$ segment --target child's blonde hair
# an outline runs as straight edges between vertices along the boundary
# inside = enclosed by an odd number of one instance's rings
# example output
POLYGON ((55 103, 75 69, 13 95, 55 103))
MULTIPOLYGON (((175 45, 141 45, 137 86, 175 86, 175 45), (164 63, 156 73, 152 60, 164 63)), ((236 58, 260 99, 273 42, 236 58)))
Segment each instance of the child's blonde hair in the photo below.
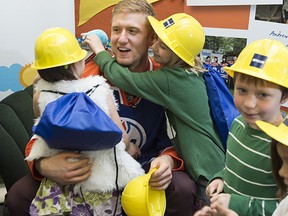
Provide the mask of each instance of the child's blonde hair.
POLYGON ((193 67, 191 66, 183 60, 177 55, 169 48, 166 45, 166 49, 168 49, 173 53, 171 61, 167 64, 164 66, 173 67, 179 67, 183 68, 188 69, 193 72, 195 73, 202 72, 206 72, 207 70, 203 68, 203 64, 199 57, 198 56, 194 58, 195 65, 193 67))

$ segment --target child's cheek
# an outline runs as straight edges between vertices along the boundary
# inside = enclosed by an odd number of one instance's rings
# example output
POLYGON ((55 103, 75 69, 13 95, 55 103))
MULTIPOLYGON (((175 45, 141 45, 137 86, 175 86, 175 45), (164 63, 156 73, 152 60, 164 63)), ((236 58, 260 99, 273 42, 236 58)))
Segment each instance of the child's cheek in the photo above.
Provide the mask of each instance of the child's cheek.
POLYGON ((234 103, 239 112, 240 112, 241 106, 241 102, 242 104, 240 97, 236 94, 234 94, 234 103))

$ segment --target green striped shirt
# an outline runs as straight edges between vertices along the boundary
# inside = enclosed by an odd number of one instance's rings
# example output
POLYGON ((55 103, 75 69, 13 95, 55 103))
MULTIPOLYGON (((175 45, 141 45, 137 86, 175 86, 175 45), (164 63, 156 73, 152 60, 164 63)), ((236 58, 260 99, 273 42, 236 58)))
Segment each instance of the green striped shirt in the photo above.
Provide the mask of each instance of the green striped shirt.
POLYGON ((259 215, 263 215, 267 216, 272 214, 277 205, 277 199, 276 195, 277 187, 272 173, 270 151, 271 138, 262 131, 251 128, 243 119, 241 115, 234 120, 234 121, 230 129, 229 135, 227 143, 226 164, 222 174, 224 174, 224 192, 232 195, 230 201, 229 208, 235 210, 240 215, 249 215, 254 216, 259 215))

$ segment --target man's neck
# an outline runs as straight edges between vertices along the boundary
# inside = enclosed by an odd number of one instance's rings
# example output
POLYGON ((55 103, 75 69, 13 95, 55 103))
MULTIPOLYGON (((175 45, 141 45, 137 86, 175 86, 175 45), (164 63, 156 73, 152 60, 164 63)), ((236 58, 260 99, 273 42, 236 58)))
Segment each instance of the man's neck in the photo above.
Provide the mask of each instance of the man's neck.
MULTIPOLYGON (((141 72, 148 71, 153 69, 152 63, 149 57, 148 56, 145 60, 145 63, 141 64, 136 67, 132 68, 130 68, 128 69, 132 72, 138 73, 136 72, 141 72)), ((144 60, 143 61, 144 63, 144 60)))

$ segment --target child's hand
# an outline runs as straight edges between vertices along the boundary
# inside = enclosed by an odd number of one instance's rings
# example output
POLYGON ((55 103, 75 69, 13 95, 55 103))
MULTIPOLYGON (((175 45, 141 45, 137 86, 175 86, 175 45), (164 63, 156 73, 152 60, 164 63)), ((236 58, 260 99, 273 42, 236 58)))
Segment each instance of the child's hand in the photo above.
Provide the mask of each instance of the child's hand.
POLYGON ((215 179, 207 186, 206 191, 207 196, 210 197, 210 198, 215 196, 222 192, 224 188, 224 183, 222 179, 218 178, 219 179, 215 179))
POLYGON ((215 204, 213 204, 209 207, 212 207, 210 208, 216 210, 217 214, 215 215, 220 216, 238 216, 238 214, 232 210, 231 210, 220 205, 213 203, 215 204))
POLYGON ((201 207, 203 208, 199 210, 192 216, 218 216, 217 213, 217 211, 208 206, 204 206, 205 207, 201 207))
POLYGON ((93 34, 88 34, 85 38, 84 43, 89 45, 88 46, 90 47, 91 51, 92 51, 96 54, 102 51, 105 51, 105 49, 100 38, 97 35, 93 34))
POLYGON ((215 204, 216 205, 212 205, 209 207, 210 206, 205 206, 200 210, 195 213, 194 216, 237 216, 239 215, 235 212, 229 209, 223 207, 223 206, 215 204))
POLYGON ((140 157, 141 156, 141 152, 140 148, 133 143, 129 142, 128 146, 127 144, 126 146, 126 150, 132 157, 136 159, 140 157))
POLYGON ((231 195, 226 193, 222 193, 220 194, 219 194, 215 196, 213 196, 210 200, 211 204, 211 208, 213 206, 217 206, 219 205, 225 208, 228 208, 229 206, 231 195))

